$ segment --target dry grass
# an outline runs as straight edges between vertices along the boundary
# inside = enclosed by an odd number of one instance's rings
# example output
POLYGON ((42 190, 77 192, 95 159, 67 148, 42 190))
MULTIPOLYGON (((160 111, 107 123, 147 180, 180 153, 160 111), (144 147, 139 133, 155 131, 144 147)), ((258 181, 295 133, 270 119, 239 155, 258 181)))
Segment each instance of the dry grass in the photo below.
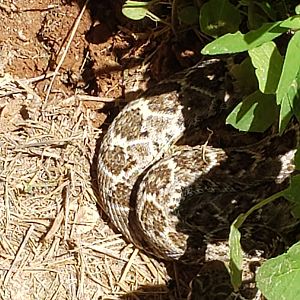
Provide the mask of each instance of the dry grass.
MULTIPOLYGON (((18 80, 6 75, 0 79, 0 208, 0 299, 119 299, 124 295, 145 285, 163 285, 166 278, 166 271, 160 264, 141 253, 131 245, 126 244, 119 234, 115 234, 102 218, 97 202, 94 184, 95 179, 91 170, 94 163, 96 144, 100 131, 93 126, 93 112, 85 108, 81 99, 75 97, 67 98, 60 94, 55 95, 54 99, 44 108, 42 99, 31 89, 31 82, 40 79, 18 80)), ((155 296, 152 289, 148 294, 147 290, 124 297, 130 299, 162 299, 167 290, 157 288, 155 296)))
MULTIPOLYGON (((84 101, 97 101, 97 110, 104 106, 104 102, 114 100, 110 98, 100 98, 81 95, 66 96, 60 91, 52 91, 53 83, 66 56, 84 10, 85 5, 76 21, 65 46, 61 45, 61 58, 54 72, 45 76, 51 79, 45 97, 38 95, 32 84, 45 78, 18 79, 0 72, 0 299, 140 299, 167 299, 167 291, 164 285, 167 278, 167 273, 164 267, 155 260, 146 256, 132 245, 125 242, 120 235, 114 232, 102 217, 102 212, 98 205, 95 165, 95 150, 101 132, 95 124, 99 124, 99 115, 95 116, 95 112, 84 105, 84 101)), ((0 67, 1 71, 9 61, 8 52, 2 49, 0 67)))

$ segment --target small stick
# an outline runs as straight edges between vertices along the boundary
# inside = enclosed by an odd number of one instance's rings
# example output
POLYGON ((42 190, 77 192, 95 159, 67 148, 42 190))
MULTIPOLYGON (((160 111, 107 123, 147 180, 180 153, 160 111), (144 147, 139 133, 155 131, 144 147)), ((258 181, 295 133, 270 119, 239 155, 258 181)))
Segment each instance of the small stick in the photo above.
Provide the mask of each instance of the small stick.
POLYGON ((49 86, 47 92, 44 103, 43 102, 42 110, 44 110, 47 105, 49 96, 56 77, 63 63, 69 49, 74 37, 77 30, 82 17, 88 4, 89 0, 86 0, 78 17, 75 22, 71 32, 70 35, 70 37, 67 43, 66 47, 58 64, 55 70, 49 86))

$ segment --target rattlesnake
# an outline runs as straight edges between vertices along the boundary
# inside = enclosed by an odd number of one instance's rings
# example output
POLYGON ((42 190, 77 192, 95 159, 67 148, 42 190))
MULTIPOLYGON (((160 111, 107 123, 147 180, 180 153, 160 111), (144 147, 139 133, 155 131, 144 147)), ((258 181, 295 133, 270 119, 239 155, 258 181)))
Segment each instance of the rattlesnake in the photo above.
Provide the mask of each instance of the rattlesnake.
MULTIPOLYGON (((113 121, 101 143, 98 161, 98 181, 101 201, 104 209, 113 223, 128 240, 147 251, 161 258, 187 260, 203 257, 203 250, 209 238, 223 239, 227 237, 230 224, 241 212, 245 212, 256 202, 283 187, 294 170, 293 158, 298 139, 296 130, 290 129, 281 136, 272 135, 253 142, 246 139, 244 134, 228 143, 224 149, 220 147, 225 137, 215 131, 219 122, 223 122, 225 113, 235 100, 233 89, 226 65, 221 60, 211 59, 200 63, 186 71, 177 74, 151 88, 136 100, 128 104, 113 121), (207 127, 215 127, 209 140, 207 127), (191 136, 197 136, 201 142, 190 141, 191 136)), ((260 213, 248 221, 267 228, 267 240, 277 235, 277 228, 283 228, 290 215, 281 212, 287 211, 275 205, 266 209, 266 213, 260 213)), ((259 240, 254 243, 258 246, 264 242, 259 240)))

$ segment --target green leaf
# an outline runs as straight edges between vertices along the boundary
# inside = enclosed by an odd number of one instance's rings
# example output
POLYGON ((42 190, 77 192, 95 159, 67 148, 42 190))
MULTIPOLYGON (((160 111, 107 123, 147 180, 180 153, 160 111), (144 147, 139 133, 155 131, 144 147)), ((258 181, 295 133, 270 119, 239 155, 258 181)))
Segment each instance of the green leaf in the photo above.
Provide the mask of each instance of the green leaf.
POLYGON ((229 241, 229 251, 230 259, 229 266, 230 272, 231 282, 235 291, 237 291, 241 285, 242 281, 242 267, 243 253, 240 241, 241 237, 241 234, 238 229, 244 221, 244 215, 240 215, 232 224, 230 228, 229 241))
POLYGON ((251 31, 245 34, 243 34, 239 31, 233 34, 227 34, 215 40, 204 47, 201 52, 202 54, 211 55, 230 53, 236 53, 246 51, 261 45, 266 42, 270 41, 281 35, 289 29, 280 27, 281 22, 276 22, 274 23, 267 23, 261 26, 259 29, 251 31))
POLYGON ((261 92, 268 94, 274 94, 276 91, 280 77, 283 63, 283 59, 278 50, 275 43, 272 41, 270 41, 248 51, 251 58, 253 66, 256 68, 256 74, 259 84, 259 88, 261 92))
POLYGON ((253 66, 249 57, 247 57, 239 64, 234 64, 230 70, 233 75, 235 80, 234 83, 237 87, 237 88, 241 93, 241 94, 246 96, 252 93, 258 89, 258 83, 257 79, 255 75, 255 70, 253 66))
POLYGON ((216 37, 229 32, 232 33, 238 30, 239 25, 241 20, 240 19, 240 14, 238 9, 227 0, 211 0, 203 4, 201 8, 199 17, 200 27, 203 32, 209 35, 216 37))
POLYGON ((122 8, 122 13, 128 18, 134 20, 140 20, 147 16, 148 8, 149 10, 149 2, 131 1, 126 1, 122 8))
POLYGON ((199 13, 197 8, 194 6, 185 6, 185 7, 178 9, 178 18, 184 23, 188 25, 196 24, 198 20, 199 13))
POLYGON ((287 98, 289 102, 291 109, 292 107, 293 112, 298 120, 299 122, 300 120, 300 72, 298 72, 298 73, 295 79, 294 79, 286 93, 285 97, 284 97, 283 101, 287 98))
POLYGON ((294 160, 295 164, 295 168, 296 170, 300 170, 300 149, 298 149, 295 155, 294 160))
POLYGON ((262 94, 259 90, 247 96, 241 103, 239 103, 229 115, 226 120, 226 124, 229 124, 238 129, 242 131, 261 132, 265 131, 277 118, 278 109, 276 103, 274 95, 262 94))
MULTIPOLYGON (((300 175, 298 174, 299 175, 292 176, 290 186, 286 189, 284 193, 284 197, 288 199, 289 201, 300 204, 300 175)), ((298 156, 297 159, 299 160, 299 154, 296 155, 298 156)), ((299 163, 299 161, 297 162, 299 163)))
POLYGON ((288 124, 291 119, 292 115, 293 115, 291 106, 290 105, 288 98, 287 99, 285 96, 280 105, 279 124, 279 131, 280 135, 286 128, 288 124))
POLYGON ((256 0, 255 4, 260 7, 261 10, 264 11, 264 12, 270 19, 275 20, 276 18, 276 12, 272 6, 266 1, 259 2, 257 1, 256 0))
POLYGON ((280 104, 283 100, 286 94, 297 75, 299 71, 300 67, 300 61, 299 57, 300 49, 300 31, 297 31, 291 39, 288 45, 286 54, 281 75, 276 94, 277 94, 277 103, 280 104))
POLYGON ((298 73, 291 83, 281 101, 280 109, 279 126, 279 131, 281 134, 288 124, 293 114, 297 117, 298 121, 300 121, 300 70, 298 73))
POLYGON ((299 29, 300 27, 300 16, 298 15, 294 16, 293 16, 283 21, 282 22, 280 26, 283 27, 285 27, 291 29, 299 29))
MULTIPOLYGON (((293 203, 292 211, 294 216, 297 218, 300 218, 300 175, 294 175, 296 176, 292 176, 290 185, 289 186, 285 191, 284 189, 284 197, 293 203)), ((299 168, 299 150, 298 150, 295 156, 295 160, 298 168, 299 168)))
POLYGON ((265 262, 259 269, 256 277, 257 285, 263 294, 268 300, 291 299, 299 299, 300 289, 300 243, 298 242, 291 247, 286 253, 271 259, 265 262))
POLYGON ((268 20, 267 16, 266 16, 258 5, 255 4, 258 2, 250 1, 249 2, 247 6, 248 6, 248 11, 247 16, 248 14, 248 28, 252 30, 253 29, 257 29, 265 23, 269 21, 268 20))
POLYGON ((284 196, 285 190, 272 195, 266 199, 262 200, 255 205, 250 208, 246 213, 240 214, 232 224, 230 228, 229 243, 230 260, 229 265, 231 280, 233 286, 235 291, 238 290, 242 282, 242 250, 240 241, 241 235, 238 229, 240 228, 245 221, 251 214, 257 210, 262 209, 266 205, 274 201, 278 198, 284 196))

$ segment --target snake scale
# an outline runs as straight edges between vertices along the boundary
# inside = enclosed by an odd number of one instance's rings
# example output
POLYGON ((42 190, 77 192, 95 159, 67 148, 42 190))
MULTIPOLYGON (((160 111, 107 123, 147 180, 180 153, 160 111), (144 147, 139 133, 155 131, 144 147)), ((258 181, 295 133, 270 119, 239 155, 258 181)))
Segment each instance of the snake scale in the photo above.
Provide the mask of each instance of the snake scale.
MULTIPOLYGON (((234 99, 234 95, 227 67, 221 60, 211 59, 200 63, 184 72, 180 72, 150 88, 136 100, 131 102, 119 113, 110 126, 101 143, 98 158, 98 182, 101 200, 104 209, 115 226, 129 241, 158 257, 169 260, 188 259, 195 256, 202 257, 208 239, 227 239, 230 223, 242 212, 247 211, 253 204, 284 187, 294 168, 293 160, 298 140, 298 131, 293 129, 287 130, 281 137, 275 134, 245 145, 236 146, 228 144, 225 148, 212 145, 206 135, 200 143, 183 143, 199 131, 198 138, 212 124, 216 124, 234 99)), ((263 235, 270 239, 277 236, 277 228, 289 228, 285 221, 291 217, 283 213, 285 202, 280 202, 266 208, 266 212, 249 219, 259 233, 255 245, 264 244, 263 235)), ((222 140, 222 136, 213 131, 216 140, 222 140)), ((250 243, 249 248, 254 245, 250 243)))

